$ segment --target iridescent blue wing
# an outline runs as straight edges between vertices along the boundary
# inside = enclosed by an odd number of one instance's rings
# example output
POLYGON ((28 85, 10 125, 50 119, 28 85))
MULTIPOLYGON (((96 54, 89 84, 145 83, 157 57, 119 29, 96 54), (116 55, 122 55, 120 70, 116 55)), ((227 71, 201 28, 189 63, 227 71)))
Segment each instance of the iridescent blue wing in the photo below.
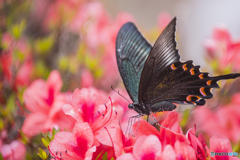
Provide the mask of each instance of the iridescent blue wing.
POLYGON ((138 95, 139 83, 143 67, 146 60, 150 52, 152 47, 145 39, 132 22, 128 22, 122 26, 117 36, 116 43, 116 55, 118 67, 121 76, 123 80, 124 85, 130 97, 134 102, 138 102, 138 95))

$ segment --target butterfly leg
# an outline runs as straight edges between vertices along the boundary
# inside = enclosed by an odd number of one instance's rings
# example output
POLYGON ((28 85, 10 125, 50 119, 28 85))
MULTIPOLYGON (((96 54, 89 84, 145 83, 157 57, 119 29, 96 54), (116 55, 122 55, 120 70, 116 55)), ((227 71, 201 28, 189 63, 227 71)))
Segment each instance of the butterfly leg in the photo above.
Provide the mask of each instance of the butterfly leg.
POLYGON ((138 124, 137 129, 140 124, 139 119, 139 118, 143 116, 142 114, 138 114, 140 115, 133 116, 129 118, 127 129, 125 133, 126 134, 131 134, 133 132, 132 127, 132 126, 136 121, 137 118, 138 120, 138 124))
POLYGON ((139 114, 137 118, 138 118, 138 124, 136 130, 136 136, 137 134, 137 130, 140 124, 140 122, 139 118, 144 115, 140 114, 139 114))
POLYGON ((150 112, 154 120, 158 126, 163 128, 167 129, 167 128, 159 124, 152 113, 153 112, 150 112))

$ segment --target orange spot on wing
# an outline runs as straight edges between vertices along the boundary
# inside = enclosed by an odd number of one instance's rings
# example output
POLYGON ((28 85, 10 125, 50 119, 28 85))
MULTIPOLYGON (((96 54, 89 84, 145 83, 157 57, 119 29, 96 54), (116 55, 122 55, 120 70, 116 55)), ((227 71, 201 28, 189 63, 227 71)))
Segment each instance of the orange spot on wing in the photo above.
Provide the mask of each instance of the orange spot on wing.
POLYGON ((182 67, 185 72, 187 69, 187 64, 184 64, 182 67))
POLYGON ((187 102, 188 101, 191 101, 191 98, 194 96, 190 95, 186 97, 187 102))
POLYGON ((203 74, 200 74, 199 77, 200 79, 204 79, 203 74))
POLYGON ((200 93, 204 96, 206 96, 206 93, 204 87, 201 87, 200 89, 200 93))
POLYGON ((197 98, 197 101, 201 99, 199 96, 190 95, 186 97, 187 102, 188 101, 192 101, 193 96, 194 97, 197 98))
POLYGON ((190 71, 191 75, 194 75, 195 74, 194 69, 193 67, 190 71))
POLYGON ((175 70, 176 68, 174 64, 172 64, 171 67, 172 70, 175 70))
POLYGON ((206 83, 207 85, 211 85, 212 80, 208 80, 206 83))

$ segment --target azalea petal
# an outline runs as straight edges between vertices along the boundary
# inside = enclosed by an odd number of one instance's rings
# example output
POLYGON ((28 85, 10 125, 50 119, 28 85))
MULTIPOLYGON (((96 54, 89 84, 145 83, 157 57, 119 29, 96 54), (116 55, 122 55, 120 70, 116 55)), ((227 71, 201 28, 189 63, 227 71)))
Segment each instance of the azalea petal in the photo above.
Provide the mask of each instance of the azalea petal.
POLYGON ((125 153, 131 153, 133 149, 133 145, 134 145, 137 139, 135 139, 137 138, 130 135, 125 136, 127 137, 123 137, 124 139, 124 143, 123 141, 124 145, 124 149, 125 153))
POLYGON ((161 155, 161 156, 158 157, 157 160, 176 160, 176 154, 172 146, 171 145, 167 145, 164 149, 161 155))
POLYGON ((76 144, 75 139, 72 133, 64 131, 60 132, 58 132, 55 136, 53 141, 51 141, 50 146, 50 152, 55 155, 51 155, 53 156, 59 156, 60 152, 61 153, 62 159, 66 159, 71 160, 78 159, 79 157, 80 156, 76 155, 73 149, 76 144), (57 154, 58 152, 58 155, 57 154))
POLYGON ((133 129, 134 135, 137 135, 135 136, 140 137, 144 135, 148 136, 149 135, 153 135, 151 134, 158 136, 156 137, 160 137, 160 134, 158 130, 157 129, 147 122, 143 120, 138 122, 137 122, 133 125, 133 129))
POLYGON ((187 144, 190 144, 189 140, 187 139, 185 135, 178 133, 172 132, 174 131, 167 129, 169 128, 161 128, 160 133, 161 141, 164 147, 168 144, 172 145, 173 147, 176 141, 183 142, 187 144))
POLYGON ((5 145, 1 146, 0 150, 2 155, 4 159, 7 159, 11 157, 12 155, 12 151, 10 145, 5 145))
POLYGON ((135 159, 131 153, 127 153, 125 154, 124 154, 117 158, 117 160, 135 160, 135 159))
POLYGON ((96 146, 94 146, 91 148, 86 152, 84 160, 92 160, 93 153, 96 152, 96 146))
MULTIPOLYGON (((77 89, 75 89, 73 95, 72 94, 72 99, 73 107, 78 110, 79 109, 80 109, 79 112, 83 113, 83 110, 82 112, 81 108, 83 104, 86 104, 86 106, 98 106, 99 104, 103 104, 108 101, 107 97, 104 92, 96 90, 97 89, 89 88, 82 88, 81 90, 77 89)), ((91 111, 92 114, 96 112, 97 112, 97 108, 93 108, 95 109, 91 111)), ((90 113, 87 109, 88 115, 90 114, 90 113)))
POLYGON ((196 155, 194 149, 188 144, 182 142, 176 141, 175 145, 174 146, 176 152, 177 158, 180 158, 192 160, 196 160, 196 155))
POLYGON ((64 104, 62 107, 63 112, 67 115, 69 115, 75 119, 77 121, 83 122, 82 116, 78 115, 80 114, 75 110, 75 108, 69 104, 64 104))
POLYGON ((228 46, 231 42, 231 36, 228 30, 224 27, 217 27, 219 28, 215 28, 213 33, 213 37, 216 41, 224 43, 224 44, 221 45, 226 45, 228 46))
POLYGON ((13 159, 21 160, 25 160, 26 149, 25 145, 20 142, 16 140, 15 139, 12 143, 11 141, 10 148, 11 146, 11 151, 13 152, 12 154, 14 158, 13 159))
POLYGON ((195 129, 192 128, 188 130, 186 136, 190 142, 190 144, 195 151, 195 153, 200 159, 204 159, 206 158, 205 155, 205 151, 203 145, 195 135, 195 129))
POLYGON ((95 134, 94 132, 95 138, 97 138, 101 144, 108 146, 114 146, 115 156, 118 157, 122 154, 123 150, 122 135, 122 133, 119 126, 119 122, 117 121, 113 121, 112 124, 112 126, 106 128, 106 129, 104 128, 100 130, 98 130, 95 134), (112 137, 109 137, 110 136, 112 137))
POLYGON ((51 117, 55 115, 59 112, 62 112, 62 108, 65 103, 66 103, 66 99, 65 94, 61 94, 61 93, 57 95, 56 95, 53 103, 50 110, 49 115, 51 117))
POLYGON ((135 144, 133 148, 133 154, 136 159, 147 159, 145 158, 152 159, 150 158, 154 159, 159 156, 161 155, 162 147, 161 143, 158 138, 154 135, 149 135, 151 136, 143 136, 139 138, 138 139, 135 144))
POLYGON ((45 81, 41 80, 43 79, 38 79, 31 83, 31 85, 24 91, 23 98, 26 106, 29 111, 34 112, 39 112, 48 113, 49 109, 49 105, 46 103, 45 98, 49 97, 48 96, 47 87, 45 81))
POLYGON ((214 136, 210 138, 210 149, 215 152, 232 152, 232 149, 231 144, 228 138, 221 136, 214 136))
POLYGON ((45 123, 47 118, 48 118, 46 114, 40 113, 31 113, 33 114, 29 114, 26 118, 23 124, 22 129, 23 133, 26 135, 31 137, 32 136, 36 135, 41 132, 45 123))
MULTIPOLYGON (((182 131, 178 121, 178 113, 174 111, 172 112, 170 112, 166 118, 164 120, 161 125, 167 128, 172 130, 173 132, 182 134, 182 131)), ((161 130, 160 131, 161 133, 161 130)))
POLYGON ((94 139, 93 133, 88 123, 84 122, 86 123, 81 122, 77 122, 74 127, 74 129, 73 133, 79 147, 80 148, 85 152, 91 147, 92 147, 94 139), (85 147, 87 148, 82 148, 85 147))
POLYGON ((53 91, 54 96, 56 93, 60 92, 60 91, 62 87, 62 81, 60 73, 56 70, 55 70, 51 71, 51 72, 47 80, 47 82, 46 82, 50 90, 50 87, 53 91))

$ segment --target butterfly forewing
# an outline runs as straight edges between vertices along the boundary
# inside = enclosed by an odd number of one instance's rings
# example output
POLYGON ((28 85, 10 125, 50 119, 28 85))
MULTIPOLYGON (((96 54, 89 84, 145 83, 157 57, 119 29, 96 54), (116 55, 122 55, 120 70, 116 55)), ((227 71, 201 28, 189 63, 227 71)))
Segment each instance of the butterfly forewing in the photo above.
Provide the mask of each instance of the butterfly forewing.
POLYGON ((144 102, 144 94, 147 87, 150 83, 151 79, 157 75, 157 73, 161 72, 162 71, 167 67, 173 63, 179 61, 180 57, 176 48, 175 34, 176 26, 176 18, 174 18, 163 31, 157 40, 152 49, 145 63, 141 76, 139 88, 139 92, 138 96, 140 102, 144 102))
POLYGON ((118 67, 126 89, 128 92, 131 99, 136 102, 138 101, 138 91, 140 78, 144 64, 150 52, 152 47, 145 39, 132 22, 128 22, 122 26, 117 36, 116 43, 116 55, 118 67))

